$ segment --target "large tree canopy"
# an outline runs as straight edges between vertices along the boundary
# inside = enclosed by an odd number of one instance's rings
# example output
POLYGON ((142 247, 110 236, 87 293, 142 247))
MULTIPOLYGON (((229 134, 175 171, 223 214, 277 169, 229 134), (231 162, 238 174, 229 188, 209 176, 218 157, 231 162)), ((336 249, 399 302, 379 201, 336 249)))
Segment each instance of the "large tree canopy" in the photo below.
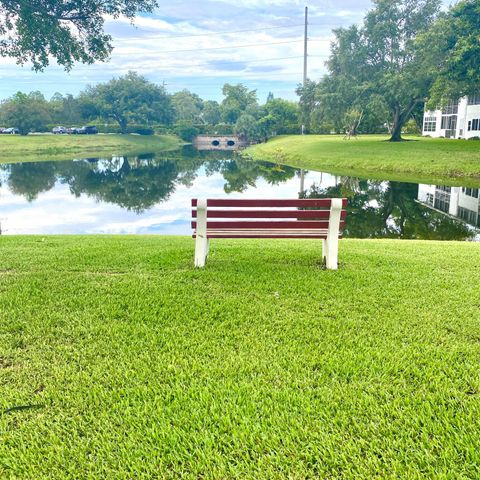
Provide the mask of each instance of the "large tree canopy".
POLYGON ((48 103, 40 92, 35 91, 28 94, 18 92, 10 98, 0 104, 0 121, 11 127, 18 128, 20 134, 25 135, 32 131, 37 131, 42 129, 51 119, 48 103))
POLYGON ((368 108, 372 101, 382 109, 387 108, 393 125, 391 141, 401 140, 401 129, 417 105, 425 100, 435 78, 432 70, 425 62, 425 58, 416 42, 417 36, 427 31, 436 19, 440 4, 439 0, 374 0, 374 7, 367 15, 362 26, 336 29, 330 58, 328 62, 329 76, 324 80, 318 100, 326 106, 337 109, 342 102, 345 113, 349 109, 360 111, 368 108))
POLYGON ((172 121, 174 114, 170 98, 163 87, 150 82, 145 78, 134 72, 130 72, 124 76, 117 78, 105 83, 90 87, 80 95, 79 101, 85 117, 94 118, 101 118, 118 122, 122 132, 126 134, 128 124, 134 122, 147 125, 157 122, 168 125, 172 121))
POLYGON ((151 12, 157 4, 156 0, 0 0, 0 55, 13 57, 22 64, 31 60, 34 69, 39 70, 49 65, 51 56, 67 69, 71 68, 74 62, 92 63, 98 60, 103 61, 107 59, 112 49, 111 38, 103 29, 106 16, 118 17, 124 16, 132 20, 140 12, 151 12))
POLYGON ((436 78, 431 91, 430 106, 434 107, 453 99, 478 93, 480 89, 480 2, 476 0, 463 0, 454 5, 450 11, 440 17, 428 32, 419 39, 419 44, 424 51, 427 62, 435 70, 436 78))

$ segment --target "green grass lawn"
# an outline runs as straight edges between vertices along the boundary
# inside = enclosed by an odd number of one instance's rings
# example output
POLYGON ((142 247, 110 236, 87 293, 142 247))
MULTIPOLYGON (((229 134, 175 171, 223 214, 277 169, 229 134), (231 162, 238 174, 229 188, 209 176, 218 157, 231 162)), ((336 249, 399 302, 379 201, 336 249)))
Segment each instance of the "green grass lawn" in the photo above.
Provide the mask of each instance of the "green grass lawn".
POLYGON ((387 136, 373 135, 358 136, 358 139, 344 140, 342 136, 317 136, 313 135, 303 136, 281 136, 265 143, 254 146, 246 150, 246 154, 257 160, 266 160, 282 162, 293 166, 311 170, 324 171, 340 175, 350 175, 375 179, 384 179, 433 183, 448 180, 450 185, 457 178, 453 183, 476 185, 480 184, 480 141, 472 141, 410 137, 411 142, 391 143, 386 141, 387 136))
POLYGON ((10 163, 26 161, 57 160, 69 160, 73 157, 93 157, 105 155, 116 155, 148 153, 154 151, 174 149, 179 147, 182 143, 177 137, 171 136, 109 135, 100 135, 30 135, 26 136, 10 135, 0 135, 0 163, 10 163))
POLYGON ((478 478, 480 474, 480 244, 379 240, 342 240, 339 272, 320 269, 320 241, 212 241, 210 259, 205 271, 192 269, 194 240, 181 237, 34 237, 0 237, 0 478, 36 479, 229 478, 271 479, 478 478))

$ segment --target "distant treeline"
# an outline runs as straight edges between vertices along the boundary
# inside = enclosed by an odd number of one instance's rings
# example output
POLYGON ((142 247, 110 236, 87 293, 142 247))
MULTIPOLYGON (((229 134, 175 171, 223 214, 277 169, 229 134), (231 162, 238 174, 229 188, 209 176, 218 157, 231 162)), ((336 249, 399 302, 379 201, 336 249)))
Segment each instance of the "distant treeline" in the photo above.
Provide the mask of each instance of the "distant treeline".
POLYGON ((77 96, 56 94, 48 101, 41 92, 18 93, 0 103, 0 126, 18 128, 21 134, 25 135, 31 132, 46 132, 59 125, 69 127, 85 124, 95 124, 101 133, 136 133, 146 135, 157 133, 175 133, 188 142, 199 133, 220 134, 240 134, 251 140, 261 140, 277 134, 299 133, 299 111, 297 103, 273 97, 271 93, 264 104, 260 104, 255 90, 250 90, 243 84, 231 85, 226 83, 222 89, 224 99, 220 102, 203 99, 186 89, 170 95, 164 87, 151 82, 134 72, 130 72, 123 77, 115 78, 108 82, 88 87, 77 96))

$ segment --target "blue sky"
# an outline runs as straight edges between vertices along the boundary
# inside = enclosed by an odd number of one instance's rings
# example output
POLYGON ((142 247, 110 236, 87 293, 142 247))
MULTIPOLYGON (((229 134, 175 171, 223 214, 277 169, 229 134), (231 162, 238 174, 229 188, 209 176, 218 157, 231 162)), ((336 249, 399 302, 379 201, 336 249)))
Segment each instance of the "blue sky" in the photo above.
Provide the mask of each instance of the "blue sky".
MULTIPOLYGON (((39 90, 49 97, 55 92, 76 94, 87 85, 103 82, 132 70, 138 71, 152 81, 165 84, 170 93, 186 88, 199 94, 202 98, 221 100, 221 87, 225 82, 236 83, 241 82, 258 91, 259 101, 264 101, 269 91, 280 97, 295 99, 295 86, 302 80, 303 54, 303 19, 305 2, 282 0, 194 0, 174 1, 160 0, 160 7, 154 14, 137 18, 134 28, 127 19, 107 20, 106 29, 113 37, 114 50, 109 62, 87 66, 77 64, 69 74, 53 64, 43 73, 34 73, 29 66, 20 67, 11 59, 0 58, 0 98, 5 98, 19 90, 26 91, 39 90)), ((317 80, 325 71, 324 63, 328 55, 333 28, 359 23, 372 3, 368 0, 313 0, 307 3, 310 11, 309 77, 317 80)))

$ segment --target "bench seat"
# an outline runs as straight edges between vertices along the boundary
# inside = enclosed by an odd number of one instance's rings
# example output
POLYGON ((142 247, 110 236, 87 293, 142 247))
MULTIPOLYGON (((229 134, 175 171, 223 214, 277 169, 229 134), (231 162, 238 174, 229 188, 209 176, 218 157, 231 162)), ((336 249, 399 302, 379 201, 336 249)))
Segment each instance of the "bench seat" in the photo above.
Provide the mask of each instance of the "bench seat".
POLYGON ((323 246, 323 257, 328 269, 337 269, 338 239, 342 237, 342 232, 345 225, 347 199, 295 199, 291 200, 279 199, 192 199, 192 227, 194 231, 193 236, 196 240, 195 266, 204 267, 208 253, 209 238, 264 238, 321 239, 323 246))

